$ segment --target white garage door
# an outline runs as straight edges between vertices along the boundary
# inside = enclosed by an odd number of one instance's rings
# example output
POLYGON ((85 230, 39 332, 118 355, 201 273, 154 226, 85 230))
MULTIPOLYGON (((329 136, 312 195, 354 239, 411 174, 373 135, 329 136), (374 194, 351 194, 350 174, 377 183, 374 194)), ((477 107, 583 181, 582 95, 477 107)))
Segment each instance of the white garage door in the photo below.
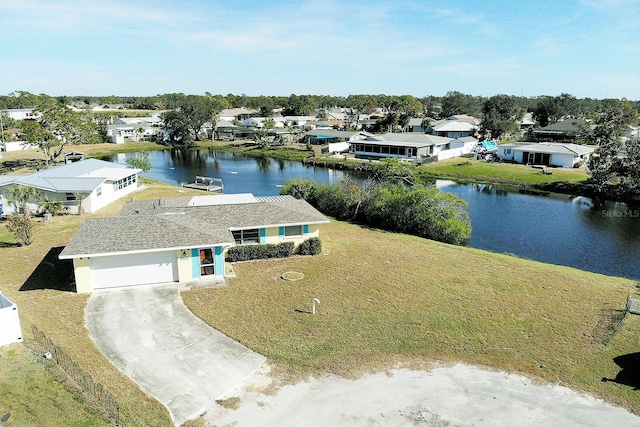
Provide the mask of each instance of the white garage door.
POLYGON ((101 289, 115 287, 166 282, 178 281, 177 258, 175 251, 165 252, 99 257, 91 258, 91 269, 93 289, 101 289))

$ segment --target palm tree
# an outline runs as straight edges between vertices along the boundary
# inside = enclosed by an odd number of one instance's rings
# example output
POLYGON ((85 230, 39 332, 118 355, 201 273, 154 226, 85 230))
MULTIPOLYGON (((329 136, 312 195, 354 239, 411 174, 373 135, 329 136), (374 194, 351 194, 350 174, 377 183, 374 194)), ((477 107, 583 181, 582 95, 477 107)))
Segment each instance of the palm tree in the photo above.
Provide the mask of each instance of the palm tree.
POLYGON ((30 209, 28 204, 29 200, 37 198, 39 194, 36 188, 22 185, 12 186, 8 191, 8 195, 10 202, 14 203, 17 211, 19 210, 19 206, 22 205, 23 213, 25 217, 30 218, 30 209))
POLYGON ((430 118, 425 116, 422 121, 421 123, 421 127, 424 133, 427 133, 427 129, 431 129, 431 122, 430 118))

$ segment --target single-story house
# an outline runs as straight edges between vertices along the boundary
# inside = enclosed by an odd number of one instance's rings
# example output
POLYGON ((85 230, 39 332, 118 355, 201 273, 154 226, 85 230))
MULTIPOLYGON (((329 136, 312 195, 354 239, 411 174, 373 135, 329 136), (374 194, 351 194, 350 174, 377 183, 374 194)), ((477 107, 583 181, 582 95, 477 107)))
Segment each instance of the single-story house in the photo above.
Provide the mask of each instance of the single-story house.
POLYGON ((532 136, 536 141, 561 142, 569 143, 575 142, 579 135, 592 125, 584 119, 565 119, 541 128, 536 128, 532 129, 532 136))
POLYGON ((8 152, 26 150, 38 148, 36 145, 30 144, 25 141, 5 141, 4 143, 0 142, 0 150, 3 151, 8 152))
MULTIPOLYGON (((426 125, 425 118, 410 118, 408 126, 410 132, 422 133, 426 133, 429 128, 422 125, 426 125)), ((425 117, 428 122, 429 126, 432 126, 439 121, 433 118, 425 117)))
MULTIPOLYGON (((87 159, 45 169, 29 175, 0 175, 0 214, 5 215, 14 213, 21 208, 10 202, 8 198, 9 189, 13 186, 20 185, 36 188, 39 192, 50 199, 62 201, 67 213, 78 213, 82 210, 88 213, 92 213, 116 200, 129 194, 138 188, 138 175, 142 170, 96 159, 87 159)), ((33 200, 29 202, 30 209, 36 212, 39 206, 40 200, 33 200)))
POLYGON ((111 137, 111 142, 117 144, 122 144, 128 141, 155 140, 161 131, 161 126, 158 124, 151 124, 142 122, 144 123, 120 124, 107 125, 107 135, 111 137))
POLYGON ((243 140, 250 139, 254 139, 256 134, 256 129, 242 126, 237 126, 230 122, 225 120, 218 120, 216 127, 213 131, 213 140, 220 140, 233 141, 238 139, 243 140))
POLYGON ((328 223, 328 219, 305 201, 289 196, 256 197, 251 194, 230 194, 225 195, 149 200, 127 201, 120 217, 95 218, 87 219, 58 257, 73 260, 77 293, 87 293, 97 289, 171 282, 187 282, 225 276, 225 251, 233 245, 268 244, 291 242, 297 245, 312 237, 319 237, 319 224, 328 223))
POLYGON ((374 137, 374 135, 368 132, 362 131, 340 131, 332 129, 314 129, 305 133, 304 138, 304 142, 311 144, 324 144, 340 142, 351 142, 363 140, 374 137))
POLYGON ((36 112, 32 109, 7 109, 3 111, 5 111, 8 117, 14 120, 27 120, 31 119, 32 120, 37 118, 42 114, 36 112))
POLYGON ((225 109, 221 110, 218 116, 220 120, 223 120, 231 122, 235 120, 239 120, 241 121, 247 118, 252 117, 259 115, 259 111, 258 110, 242 108, 233 108, 229 109, 225 109))
POLYGON ((525 164, 564 167, 571 168, 576 166, 579 162, 585 163, 594 149, 587 146, 568 143, 554 143, 544 142, 540 143, 530 142, 522 142, 499 145, 497 155, 501 160, 525 164))
POLYGON ((429 158, 440 160, 459 156, 470 153, 477 144, 477 140, 473 137, 455 138, 440 137, 426 134, 404 133, 388 133, 381 136, 351 143, 350 153, 360 158, 393 158, 404 159, 417 162, 422 162, 429 158))
POLYGON ((451 138, 461 138, 475 135, 478 128, 477 126, 464 121, 456 120, 445 120, 432 125, 431 132, 433 135, 451 138))

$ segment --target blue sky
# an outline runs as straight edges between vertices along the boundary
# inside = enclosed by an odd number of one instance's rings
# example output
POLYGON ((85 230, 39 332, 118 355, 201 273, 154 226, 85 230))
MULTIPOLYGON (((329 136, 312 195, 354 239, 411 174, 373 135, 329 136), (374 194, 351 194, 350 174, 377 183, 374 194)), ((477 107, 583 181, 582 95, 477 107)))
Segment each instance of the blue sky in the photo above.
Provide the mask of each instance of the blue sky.
POLYGON ((509 0, 467 1, 345 0, 299 1, 195 1, 0 0, 0 61, 0 95, 19 90, 52 95, 100 95, 147 96, 166 93, 271 95, 308 94, 326 95, 377 94, 443 95, 450 91, 485 96, 500 94, 531 96, 569 93, 578 97, 640 99, 640 0, 613 0, 519 1, 509 0))

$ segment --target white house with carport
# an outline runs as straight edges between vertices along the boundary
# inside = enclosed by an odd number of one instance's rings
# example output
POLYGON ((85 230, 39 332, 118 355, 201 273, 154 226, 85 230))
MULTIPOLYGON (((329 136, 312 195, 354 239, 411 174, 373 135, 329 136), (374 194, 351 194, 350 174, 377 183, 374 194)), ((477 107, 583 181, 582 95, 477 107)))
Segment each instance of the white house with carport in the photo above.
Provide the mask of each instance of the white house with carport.
MULTIPOLYGON (((138 177, 141 170, 122 165, 95 159, 87 159, 45 169, 29 175, 0 175, 0 214, 5 215, 14 213, 21 208, 10 202, 8 192, 11 187, 21 185, 35 188, 40 193, 50 199, 62 201, 67 213, 79 213, 81 208, 84 212, 92 213, 106 206, 116 200, 129 194, 138 188, 138 177)), ((39 209, 40 200, 30 200, 28 206, 35 212, 39 209)))
POLYGON ((498 147, 497 155, 501 160, 506 161, 524 164, 562 167, 571 168, 575 167, 579 163, 585 163, 594 149, 587 146, 568 143, 551 143, 545 142, 541 143, 523 142, 521 143, 512 143, 500 145, 498 147))
POLYGON ((289 196, 254 197, 250 193, 183 198, 127 201, 120 217, 96 218, 87 219, 58 257, 73 260, 77 293, 87 293, 97 289, 171 282, 189 282, 225 276, 225 251, 235 245, 293 243, 297 246, 307 239, 319 236, 319 225, 330 221, 305 201, 289 196))

